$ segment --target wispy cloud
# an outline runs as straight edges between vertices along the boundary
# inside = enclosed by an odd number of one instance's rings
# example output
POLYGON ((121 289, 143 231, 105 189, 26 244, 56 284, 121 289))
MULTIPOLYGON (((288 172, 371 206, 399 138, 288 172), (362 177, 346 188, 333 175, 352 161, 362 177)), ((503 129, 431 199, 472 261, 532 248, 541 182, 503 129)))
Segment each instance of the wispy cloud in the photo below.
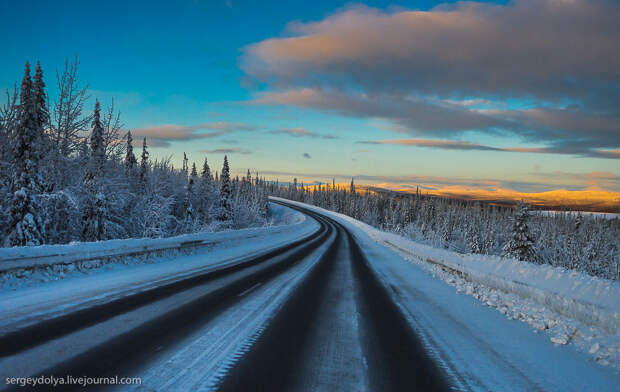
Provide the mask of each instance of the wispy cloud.
POLYGON ((309 130, 302 128, 292 128, 288 129, 283 129, 270 131, 270 133, 275 134, 282 134, 291 136, 296 137, 305 137, 316 138, 331 139, 335 139, 336 137, 331 135, 327 135, 319 134, 309 130))
POLYGON ((501 149, 488 146, 461 141, 438 140, 424 139, 397 139, 395 140, 362 141, 357 143, 364 144, 387 144, 422 147, 456 150, 479 150, 502 151, 501 149))
POLYGON ((217 122, 208 122, 200 124, 196 127, 200 129, 215 130, 219 130, 232 132, 235 131, 252 131, 258 128, 254 126, 249 124, 244 123, 232 122, 226 122, 221 121, 217 122))
POLYGON ((229 148, 231 149, 219 148, 221 149, 216 149, 200 150, 200 152, 212 154, 241 154, 245 155, 252 154, 252 151, 247 150, 239 148, 229 148))
POLYGON ((464 141, 424 139, 387 139, 389 140, 366 141, 359 141, 358 144, 391 145, 398 145, 453 150, 470 150, 489 151, 510 152, 554 154, 579 155, 589 157, 612 159, 620 159, 620 150, 607 150, 593 149, 587 146, 575 147, 566 146, 550 147, 521 147, 509 148, 495 147, 472 143, 464 141))
POLYGON ((237 131, 251 131, 256 129, 254 126, 243 123, 217 122, 210 122, 190 126, 174 124, 167 124, 147 127, 131 130, 132 134, 136 140, 146 137, 149 145, 155 147, 169 147, 171 142, 196 140, 209 138, 213 138, 237 131))
POLYGON ((303 157, 307 159, 311 159, 311 157, 309 153, 303 153, 303 157))

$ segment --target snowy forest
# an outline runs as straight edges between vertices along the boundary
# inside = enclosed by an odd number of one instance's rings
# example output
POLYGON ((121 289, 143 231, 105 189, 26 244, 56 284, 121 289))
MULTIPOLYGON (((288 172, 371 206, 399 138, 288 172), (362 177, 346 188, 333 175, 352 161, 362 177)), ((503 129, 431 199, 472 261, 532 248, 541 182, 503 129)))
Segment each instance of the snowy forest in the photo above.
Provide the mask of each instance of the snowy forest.
POLYGON ((6 93, 6 101, 0 108, 0 243, 5 247, 63 243, 123 238, 162 237, 201 231, 214 231, 264 225, 269 221, 268 194, 305 202, 348 215, 378 228, 405 236, 415 241, 460 252, 504 256, 526 261, 577 270, 609 279, 620 280, 620 220, 586 215, 563 213, 551 215, 532 213, 524 203, 515 208, 417 194, 385 193, 356 190, 353 180, 348 188, 327 184, 309 187, 295 181, 286 186, 270 183, 248 172, 244 177, 231 178, 227 156, 219 174, 210 168, 206 157, 201 157, 198 167, 184 154, 182 168, 175 168, 169 159, 150 159, 147 139, 133 141, 131 132, 125 130, 113 103, 104 110, 96 99, 91 113, 85 106, 91 100, 87 87, 81 84, 76 61, 66 63, 63 71, 56 74, 58 96, 48 99, 42 70, 38 63, 32 76, 27 62, 21 85, 6 93))
POLYGON ((104 110, 97 99, 91 112, 84 106, 91 100, 87 86, 80 84, 77 59, 67 63, 56 79, 58 96, 48 100, 42 69, 38 63, 32 77, 28 62, 20 86, 6 92, 6 101, 0 108, 0 244, 5 247, 38 245, 137 237, 162 237, 200 231, 212 231, 262 225, 267 224, 269 212, 265 182, 257 177, 231 178, 227 156, 219 175, 211 170, 205 157, 201 157, 199 168, 184 155, 182 168, 176 170, 168 158, 152 160, 149 156, 146 138, 136 141, 141 149, 137 158, 131 133, 124 130, 120 117, 113 104, 104 110))
POLYGON ((382 193, 356 190, 354 180, 348 187, 340 187, 334 183, 315 186, 304 186, 295 180, 288 186, 271 185, 270 192, 274 195, 311 204, 355 218, 379 229, 396 233, 418 242, 459 252, 503 256, 525 261, 577 270, 596 276, 620 281, 620 220, 579 214, 563 213, 544 215, 529 210, 527 205, 522 203, 513 208, 483 203, 428 196, 420 194, 382 193))

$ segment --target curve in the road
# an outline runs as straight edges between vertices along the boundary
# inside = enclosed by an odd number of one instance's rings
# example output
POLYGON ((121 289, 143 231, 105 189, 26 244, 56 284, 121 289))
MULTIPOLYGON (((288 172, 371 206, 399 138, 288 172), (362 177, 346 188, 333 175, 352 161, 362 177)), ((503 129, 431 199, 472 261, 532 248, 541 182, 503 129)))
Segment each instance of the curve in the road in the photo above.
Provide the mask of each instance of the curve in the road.
POLYGON ((371 267, 350 232, 337 222, 313 211, 283 203, 278 203, 302 212, 320 223, 320 229, 312 235, 263 255, 251 258, 233 266, 203 273, 42 323, 0 338, 0 356, 10 356, 36 346, 42 346, 57 338, 102 322, 122 313, 140 312, 142 307, 185 290, 205 287, 219 281, 224 283, 165 314, 36 374, 63 376, 67 374, 101 377, 135 372, 157 356, 157 352, 141 348, 171 345, 190 335, 240 299, 239 295, 253 290, 258 284, 275 278, 320 249, 327 249, 275 315, 253 345, 219 381, 218 389, 224 391, 282 391, 305 390, 347 391, 356 390, 385 391, 424 390, 446 390, 448 382, 425 352, 412 329, 371 267))
POLYGON ((255 257, 250 258, 225 267, 198 273, 190 277, 164 284, 130 295, 121 297, 108 302, 42 321, 38 323, 0 336, 0 357, 7 357, 83 328, 100 323, 122 313, 130 311, 176 293, 186 290, 222 276, 242 270, 293 250, 301 254, 307 251, 308 245, 318 238, 323 238, 329 227, 320 221, 320 228, 315 232, 299 240, 255 257))
MULTIPOLYGON (((218 313, 239 299, 239 294, 251 289, 259 282, 271 279, 299 262, 333 236, 333 228, 318 214, 310 215, 319 222, 320 228, 315 234, 256 259, 243 263, 242 267, 219 270, 216 275, 200 276, 191 277, 184 286, 183 281, 175 282, 177 290, 152 291, 157 298, 141 298, 145 293, 140 293, 140 300, 134 300, 132 310, 140 307, 139 301, 144 304, 152 302, 160 298, 197 285, 206 281, 210 282, 225 277, 233 282, 181 306, 173 311, 146 323, 137 328, 73 357, 69 360, 40 372, 39 374, 61 376, 69 374, 98 377, 126 374, 146 363, 158 353, 140 349, 144 347, 157 347, 179 340, 204 324, 218 313), (252 266, 256 269, 249 272, 252 266), (241 276, 235 280, 235 275, 241 276)), ((84 320, 74 316, 75 325, 68 325, 70 331, 61 330, 56 334, 64 335, 72 331, 98 322, 88 317, 84 320)), ((94 316, 96 320, 111 318, 113 314, 94 316)), ((114 311, 120 310, 114 307, 114 311)))
MULTIPOLYGON (((347 229, 335 221, 326 218, 337 232, 337 239, 328 250, 322 262, 300 286, 255 345, 223 380, 218 391, 296 391, 300 390, 349 391, 435 391, 448 390, 448 383, 426 353, 413 331, 371 268, 356 242, 347 229)), ((311 211, 301 209, 305 214, 311 211)))

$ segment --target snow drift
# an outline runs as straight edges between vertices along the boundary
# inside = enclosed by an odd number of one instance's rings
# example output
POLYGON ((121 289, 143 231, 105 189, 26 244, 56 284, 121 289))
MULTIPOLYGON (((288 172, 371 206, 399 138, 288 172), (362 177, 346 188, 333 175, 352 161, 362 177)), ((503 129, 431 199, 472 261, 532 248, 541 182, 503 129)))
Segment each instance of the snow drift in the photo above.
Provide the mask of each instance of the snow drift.
POLYGON ((577 320, 587 325, 594 325, 603 328, 608 334, 617 335, 619 331, 620 321, 620 283, 573 271, 547 265, 541 265, 493 256, 474 254, 462 254, 417 243, 395 234, 384 232, 348 216, 306 204, 273 197, 274 200, 280 200, 307 208, 335 218, 350 229, 355 236, 366 235, 376 242, 389 247, 407 258, 413 258, 436 265, 468 281, 517 295, 522 298, 531 299, 557 313, 577 320))

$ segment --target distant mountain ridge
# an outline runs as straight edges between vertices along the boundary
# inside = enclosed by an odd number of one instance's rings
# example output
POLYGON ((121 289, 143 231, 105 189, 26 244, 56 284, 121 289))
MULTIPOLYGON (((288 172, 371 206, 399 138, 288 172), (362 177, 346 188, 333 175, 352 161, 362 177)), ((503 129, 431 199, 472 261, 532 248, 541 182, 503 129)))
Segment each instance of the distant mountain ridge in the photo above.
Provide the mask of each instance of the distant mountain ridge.
MULTIPOLYGON (((537 209, 583 211, 595 212, 620 213, 620 193, 597 189, 583 190, 573 190, 560 189, 551 191, 534 193, 519 192, 508 189, 496 189, 492 190, 478 189, 469 189, 462 187, 448 187, 440 189, 424 189, 420 187, 419 192, 424 195, 464 200, 477 201, 503 205, 512 205, 523 200, 537 209)), ((357 185, 358 190, 367 190, 375 192, 396 192, 406 194, 416 194, 416 187, 406 184, 399 185, 385 184, 378 184, 373 186, 357 185)))

